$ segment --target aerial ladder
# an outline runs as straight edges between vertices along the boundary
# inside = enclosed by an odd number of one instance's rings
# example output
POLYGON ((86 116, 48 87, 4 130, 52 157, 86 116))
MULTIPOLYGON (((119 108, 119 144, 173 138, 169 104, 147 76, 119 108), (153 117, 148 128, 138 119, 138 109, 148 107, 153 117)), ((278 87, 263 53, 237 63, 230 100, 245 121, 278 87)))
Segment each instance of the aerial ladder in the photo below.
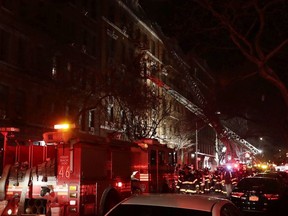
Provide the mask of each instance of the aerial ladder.
POLYGON ((207 117, 204 112, 203 109, 196 105, 176 91, 174 90, 159 79, 152 76, 148 76, 149 81, 150 80, 165 91, 185 107, 206 123, 211 125, 216 131, 220 139, 226 147, 227 151, 226 150, 227 155, 232 154, 233 154, 232 149, 231 141, 229 140, 232 140, 247 149, 254 155, 261 153, 261 151, 245 140, 228 128, 222 125, 218 119, 212 117, 213 119, 207 117))
MULTIPOLYGON (((247 149, 254 155, 261 153, 261 151, 245 140, 243 139, 234 132, 228 128, 222 125, 219 119, 211 110, 203 109, 209 107, 207 102, 197 84, 191 76, 189 70, 190 66, 185 63, 179 55, 175 52, 175 48, 172 43, 170 43, 164 35, 161 29, 158 25, 154 25, 166 45, 172 56, 176 61, 183 72, 185 76, 186 81, 189 83, 190 91, 195 97, 202 108, 197 105, 186 98, 166 84, 160 79, 156 78, 156 76, 152 76, 150 70, 150 73, 145 73, 148 79, 155 84, 160 87, 195 115, 206 123, 213 127, 220 141, 224 144, 227 149, 226 152, 226 157, 229 153, 231 156, 236 154, 232 150, 232 144, 231 140, 239 144, 243 147, 247 149)), ((200 68, 205 71, 201 64, 195 59, 193 59, 194 63, 200 68)), ((147 54, 147 50, 142 50, 142 55, 147 54)), ((144 64, 145 70, 148 70, 145 62, 144 64)))

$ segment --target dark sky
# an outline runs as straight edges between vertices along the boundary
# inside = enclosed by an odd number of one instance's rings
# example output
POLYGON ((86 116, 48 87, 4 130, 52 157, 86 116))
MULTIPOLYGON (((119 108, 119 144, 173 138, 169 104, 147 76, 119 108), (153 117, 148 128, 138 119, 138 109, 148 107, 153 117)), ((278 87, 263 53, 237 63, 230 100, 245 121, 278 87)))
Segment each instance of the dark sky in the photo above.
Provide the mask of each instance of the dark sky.
MULTIPOLYGON (((152 21, 160 25, 164 33, 168 36, 177 40, 179 45, 187 56, 192 54, 206 60, 210 69, 218 84, 217 93, 217 102, 218 108, 224 114, 223 119, 233 119, 233 117, 242 117, 249 122, 250 127, 245 136, 249 137, 251 141, 256 140, 260 137, 267 137, 267 145, 284 147, 288 146, 288 140, 287 109, 284 104, 283 99, 277 88, 276 88, 257 74, 258 71, 256 66, 246 59, 231 40, 229 36, 228 32, 219 27, 219 22, 206 10, 200 7, 191 0, 138 0, 152 21)), ((288 12, 288 1, 283 1, 286 3, 273 6, 270 10, 266 12, 266 27, 264 32, 261 46, 266 50, 271 50, 281 41, 288 38, 288 12)), ((239 20, 234 23, 240 32, 246 35, 249 40, 253 40, 259 27, 255 21, 254 12, 251 10, 240 8, 241 0, 235 1, 222 0, 221 3, 234 2, 234 6, 239 9, 234 18, 239 20)), ((269 63, 284 83, 288 86, 287 60, 288 52, 288 43, 269 63)), ((216 0, 214 2, 220 7, 216 9, 221 10, 220 3, 216 0)), ((263 4, 270 1, 263 0, 263 4)))

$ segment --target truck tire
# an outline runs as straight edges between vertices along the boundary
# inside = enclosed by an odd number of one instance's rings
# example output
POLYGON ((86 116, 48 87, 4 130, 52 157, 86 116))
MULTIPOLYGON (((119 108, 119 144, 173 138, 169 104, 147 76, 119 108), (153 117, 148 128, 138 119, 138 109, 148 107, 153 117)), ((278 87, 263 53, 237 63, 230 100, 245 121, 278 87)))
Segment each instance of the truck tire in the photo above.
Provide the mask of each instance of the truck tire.
POLYGON ((106 213, 113 207, 121 201, 121 197, 119 193, 115 188, 111 187, 110 187, 106 189, 105 189, 102 195, 100 202, 99 212, 99 216, 104 216, 105 212, 106 213))

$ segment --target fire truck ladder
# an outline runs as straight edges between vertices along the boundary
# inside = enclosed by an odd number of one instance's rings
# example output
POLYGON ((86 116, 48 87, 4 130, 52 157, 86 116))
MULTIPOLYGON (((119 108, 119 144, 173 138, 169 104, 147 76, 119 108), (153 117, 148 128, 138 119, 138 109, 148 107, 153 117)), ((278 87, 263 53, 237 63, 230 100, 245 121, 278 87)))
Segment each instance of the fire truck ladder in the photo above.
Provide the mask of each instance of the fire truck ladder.
POLYGON ((201 118, 203 121, 208 122, 209 122, 206 116, 204 115, 203 110, 194 104, 190 102, 190 101, 174 90, 166 90, 167 94, 168 93, 175 98, 190 111, 194 113, 197 117, 201 118))
POLYGON ((255 155, 261 153, 262 151, 258 149, 254 146, 242 138, 234 132, 226 127, 225 126, 225 131, 224 133, 234 140, 241 144, 243 146, 247 148, 255 155))
MULTIPOLYGON (((149 79, 164 90, 179 102, 183 105, 190 111, 207 123, 210 123, 209 120, 204 113, 203 110, 183 96, 176 91, 172 89, 172 88, 168 86, 160 80, 156 78, 150 76, 149 79)), ((223 135, 235 141, 251 151, 254 155, 261 153, 261 151, 245 140, 243 139, 233 131, 226 127, 224 127, 223 135)))

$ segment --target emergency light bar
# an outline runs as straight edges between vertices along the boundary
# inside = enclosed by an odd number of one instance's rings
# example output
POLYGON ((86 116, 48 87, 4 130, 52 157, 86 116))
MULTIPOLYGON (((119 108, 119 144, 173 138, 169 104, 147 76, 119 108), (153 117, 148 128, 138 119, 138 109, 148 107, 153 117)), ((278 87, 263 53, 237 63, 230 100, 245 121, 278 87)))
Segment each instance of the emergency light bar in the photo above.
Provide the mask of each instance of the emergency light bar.
POLYGON ((62 124, 58 124, 54 125, 54 129, 59 129, 57 130, 65 129, 63 130, 68 129, 75 128, 75 124, 71 124, 66 123, 62 124))
POLYGON ((18 132, 21 130, 19 128, 11 127, 0 127, 0 132, 18 132))

